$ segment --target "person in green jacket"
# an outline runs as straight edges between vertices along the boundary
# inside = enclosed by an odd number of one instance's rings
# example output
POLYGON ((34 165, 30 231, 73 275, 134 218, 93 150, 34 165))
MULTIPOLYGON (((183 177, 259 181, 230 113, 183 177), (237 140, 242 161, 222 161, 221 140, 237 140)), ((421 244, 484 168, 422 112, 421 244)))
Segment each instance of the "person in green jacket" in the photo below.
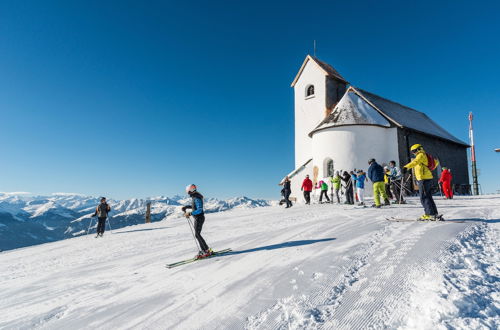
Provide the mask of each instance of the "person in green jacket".
MULTIPOLYGON (((340 203, 340 194, 341 180, 339 172, 337 170, 334 176, 331 176, 330 180, 332 184, 332 188, 335 192, 335 195, 339 205, 340 203)), ((332 200, 333 198, 333 193, 332 195, 332 200)))
POLYGON ((318 188, 322 189, 321 190, 320 199, 319 197, 319 201, 320 205, 322 202, 322 198, 324 195, 327 200, 327 203, 330 203, 330 200, 328 196, 328 187, 327 183, 323 180, 320 180, 318 183, 317 189, 318 188))

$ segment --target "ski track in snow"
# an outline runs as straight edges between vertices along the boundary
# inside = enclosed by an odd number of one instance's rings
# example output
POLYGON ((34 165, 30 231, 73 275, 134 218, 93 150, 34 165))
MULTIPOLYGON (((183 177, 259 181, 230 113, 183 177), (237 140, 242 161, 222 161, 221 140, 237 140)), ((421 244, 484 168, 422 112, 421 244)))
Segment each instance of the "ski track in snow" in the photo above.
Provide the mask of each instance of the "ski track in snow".
POLYGON ((183 218, 123 228, 101 238, 81 237, 0 253, 0 329, 63 329, 76 328, 123 329, 316 329, 488 329, 499 328, 499 246, 500 196, 483 197, 460 197, 450 201, 437 199, 438 209, 449 219, 465 219, 465 223, 395 223, 384 220, 388 216, 418 216, 422 211, 415 198, 409 204, 381 209, 356 209, 335 205, 295 206, 289 210, 273 207, 250 210, 239 210, 207 215, 203 235, 214 249, 233 248, 233 253, 167 270, 164 264, 191 257, 195 252, 191 234, 183 218))

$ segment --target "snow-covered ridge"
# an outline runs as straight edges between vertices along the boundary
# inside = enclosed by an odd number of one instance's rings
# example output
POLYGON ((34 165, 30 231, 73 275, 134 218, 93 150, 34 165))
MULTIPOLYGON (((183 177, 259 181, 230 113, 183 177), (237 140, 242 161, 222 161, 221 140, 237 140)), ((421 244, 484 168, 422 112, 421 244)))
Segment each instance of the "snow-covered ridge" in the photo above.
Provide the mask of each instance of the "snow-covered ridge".
MULTIPOLYGON (((75 193, 55 193, 48 196, 35 196, 28 193, 0 193, 0 234, 3 238, 0 242, 0 250, 5 250, 53 241, 81 235, 87 231, 92 220, 91 216, 99 202, 99 197, 86 196, 75 193)), ((112 209, 110 223, 113 228, 120 228, 145 222, 146 204, 151 201, 151 221, 159 221, 164 219, 177 217, 182 215, 181 206, 191 204, 190 197, 177 195, 172 197, 159 196, 146 199, 140 199, 136 198, 124 200, 107 199, 112 209)), ((219 212, 234 209, 244 209, 268 206, 272 203, 265 200, 256 200, 245 197, 237 197, 225 200, 210 198, 205 199, 205 209, 206 213, 219 212)), ((91 226, 95 227, 95 220, 91 226)))

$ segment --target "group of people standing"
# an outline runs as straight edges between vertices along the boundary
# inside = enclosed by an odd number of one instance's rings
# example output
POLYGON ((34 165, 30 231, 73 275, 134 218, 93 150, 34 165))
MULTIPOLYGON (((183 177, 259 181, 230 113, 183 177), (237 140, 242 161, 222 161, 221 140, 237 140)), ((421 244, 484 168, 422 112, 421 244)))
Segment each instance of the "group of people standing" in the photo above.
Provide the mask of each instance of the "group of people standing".
MULTIPOLYGON (((343 193, 345 196, 345 204, 352 205, 357 201, 359 206, 365 206, 365 183, 370 179, 374 184, 375 207, 380 207, 380 196, 386 205, 390 204, 388 196, 386 193, 385 182, 389 181, 391 186, 393 186, 393 195, 397 196, 396 203, 404 203, 399 181, 402 177, 401 171, 396 165, 395 161, 390 162, 390 169, 386 171, 371 158, 369 164, 368 174, 362 170, 344 171, 342 173, 338 171, 328 179, 320 179, 314 189, 320 189, 319 203, 323 203, 323 198, 325 198, 327 203, 333 202, 328 195, 329 188, 331 188, 331 198, 336 199, 337 203, 341 203, 340 198, 343 193), (328 185, 329 180, 330 186, 328 185)), ((306 204, 310 204, 314 184, 307 174, 301 186, 306 204)), ((285 188, 288 195, 284 195, 288 208, 291 203, 288 198, 291 192, 290 188, 286 188, 290 186, 290 181, 287 176, 285 179, 285 188)))
MULTIPOLYGON (((412 168, 417 184, 421 202, 426 213, 419 219, 424 220, 441 220, 432 196, 432 182, 433 176, 432 171, 437 167, 437 161, 427 154, 420 144, 415 144, 409 149, 415 158, 401 169, 397 165, 396 161, 391 160, 388 166, 383 167, 372 157, 368 162, 369 167, 366 174, 363 170, 343 171, 342 174, 338 171, 328 179, 320 179, 315 186, 307 174, 301 186, 306 205, 311 204, 311 193, 314 189, 320 189, 319 203, 323 203, 323 197, 327 203, 333 202, 328 195, 329 186, 328 181, 331 185, 331 198, 335 198, 340 205, 340 195, 345 194, 345 204, 354 205, 356 199, 359 206, 365 206, 365 182, 369 180, 373 183, 374 208, 380 208, 384 205, 391 205, 390 198, 394 199, 393 204, 406 204, 403 196, 407 181, 405 173, 412 168)), ((443 192, 448 199, 453 198, 453 192, 451 186, 451 172, 444 166, 439 183, 442 187, 443 192)), ((283 184, 282 192, 288 209, 292 204, 289 198, 291 193, 291 184, 290 179, 286 177, 283 184)))

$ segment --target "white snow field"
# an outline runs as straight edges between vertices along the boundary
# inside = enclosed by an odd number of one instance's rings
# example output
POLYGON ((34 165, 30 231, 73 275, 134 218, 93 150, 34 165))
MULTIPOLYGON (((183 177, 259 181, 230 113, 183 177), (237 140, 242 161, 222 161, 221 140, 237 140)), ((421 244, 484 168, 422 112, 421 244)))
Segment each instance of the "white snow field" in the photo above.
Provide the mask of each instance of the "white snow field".
POLYGON ((390 222, 384 219, 389 216, 417 217, 423 213, 417 199, 409 199, 409 204, 379 209, 360 209, 342 205, 296 205, 290 209, 267 207, 248 210, 235 210, 207 215, 203 235, 213 249, 233 248, 233 253, 169 269, 164 264, 192 257, 196 252, 192 235, 185 219, 180 218, 122 228, 99 238, 89 235, 0 253, 0 329, 342 329, 498 329, 500 325, 500 259, 499 255, 500 229, 500 195, 477 197, 458 197, 452 200, 437 199, 438 209, 449 219, 462 219, 464 223, 418 222, 390 222))

